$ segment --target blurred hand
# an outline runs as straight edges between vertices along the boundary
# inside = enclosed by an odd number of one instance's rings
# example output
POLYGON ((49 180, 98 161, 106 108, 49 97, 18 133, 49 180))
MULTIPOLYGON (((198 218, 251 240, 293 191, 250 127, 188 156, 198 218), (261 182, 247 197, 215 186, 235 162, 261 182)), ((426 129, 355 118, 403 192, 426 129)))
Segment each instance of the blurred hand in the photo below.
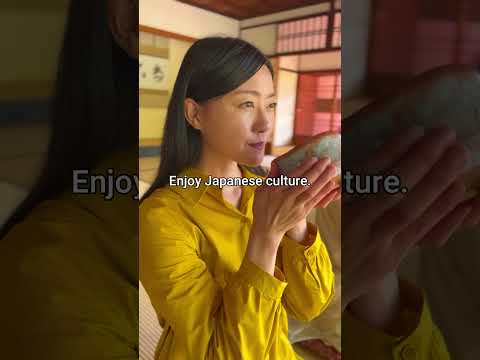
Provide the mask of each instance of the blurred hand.
MULTIPOLYGON (((461 228, 466 229, 473 228, 478 226, 480 222, 480 193, 479 193, 468 201, 471 206, 472 206, 472 210, 463 223, 461 228)), ((480 181, 480 167, 478 167, 476 171, 469 171, 469 176, 462 176, 465 180, 466 183, 477 185, 478 189, 478 181, 480 181)))
POLYGON ((480 222, 480 195, 478 195, 469 201, 470 205, 472 208, 472 210, 463 223, 461 227, 462 229, 465 228, 476 228, 479 226, 480 222))
POLYGON ((361 195, 344 194, 342 205, 342 275, 345 284, 342 291, 345 301, 341 302, 344 308, 353 300, 375 289, 387 274, 395 273, 399 265, 415 246, 422 244, 442 246, 472 213, 470 203, 465 203, 465 186, 459 178, 468 159, 468 154, 465 148, 456 141, 456 135, 452 130, 445 128, 434 129, 425 134, 421 129, 413 128, 395 136, 380 147, 373 157, 364 163, 361 173, 370 174, 396 175, 400 177, 402 185, 407 187, 408 192, 404 193, 390 194, 383 192, 377 194, 361 195))

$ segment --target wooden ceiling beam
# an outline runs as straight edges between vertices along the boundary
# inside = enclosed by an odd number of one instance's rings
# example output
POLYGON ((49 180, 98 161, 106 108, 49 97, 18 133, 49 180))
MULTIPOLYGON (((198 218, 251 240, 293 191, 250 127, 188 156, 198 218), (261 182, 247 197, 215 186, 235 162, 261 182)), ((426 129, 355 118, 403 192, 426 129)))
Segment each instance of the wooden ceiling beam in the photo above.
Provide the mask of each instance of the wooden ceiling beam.
POLYGON ((183 3, 198 7, 202 9, 240 20, 248 18, 272 14, 277 12, 295 9, 324 2, 329 2, 332 0, 281 0, 283 1, 264 0, 260 1, 256 0, 243 1, 225 0, 177 0, 183 3))

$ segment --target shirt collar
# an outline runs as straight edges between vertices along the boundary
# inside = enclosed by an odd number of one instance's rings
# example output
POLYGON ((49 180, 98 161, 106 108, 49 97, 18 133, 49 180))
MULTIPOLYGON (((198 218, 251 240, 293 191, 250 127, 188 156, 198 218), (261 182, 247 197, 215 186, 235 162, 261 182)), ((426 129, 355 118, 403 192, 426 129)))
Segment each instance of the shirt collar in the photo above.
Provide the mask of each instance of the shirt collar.
MULTIPOLYGON (((222 198, 221 190, 219 186, 208 186, 204 184, 208 179, 209 175, 205 174, 199 169, 193 166, 190 166, 181 171, 177 176, 177 178, 184 177, 198 177, 202 179, 202 180, 198 188, 194 186, 189 186, 185 188, 180 186, 169 186, 171 190, 179 194, 186 199, 192 201, 194 206, 198 203, 207 191, 207 190, 218 196, 220 198, 222 198)), ((248 178, 263 178, 263 176, 258 175, 252 172, 247 166, 243 165, 239 165, 242 172, 242 176, 248 178)), ((248 186, 244 188, 248 192, 247 196, 250 197, 253 193, 256 186, 248 186)))

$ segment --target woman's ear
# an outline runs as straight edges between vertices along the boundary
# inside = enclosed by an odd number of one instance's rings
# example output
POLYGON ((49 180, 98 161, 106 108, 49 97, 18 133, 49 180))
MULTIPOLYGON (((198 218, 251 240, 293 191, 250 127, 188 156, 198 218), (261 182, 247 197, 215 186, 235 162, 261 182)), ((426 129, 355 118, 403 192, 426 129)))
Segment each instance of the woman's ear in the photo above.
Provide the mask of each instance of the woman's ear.
POLYGON ((132 58, 138 58, 139 46, 138 21, 138 0, 107 0, 108 20, 108 24, 111 32, 117 44, 132 58))
POLYGON ((201 130, 201 123, 200 110, 201 110, 200 106, 197 102, 190 98, 186 98, 184 104, 185 117, 189 124, 194 128, 198 130, 201 130))

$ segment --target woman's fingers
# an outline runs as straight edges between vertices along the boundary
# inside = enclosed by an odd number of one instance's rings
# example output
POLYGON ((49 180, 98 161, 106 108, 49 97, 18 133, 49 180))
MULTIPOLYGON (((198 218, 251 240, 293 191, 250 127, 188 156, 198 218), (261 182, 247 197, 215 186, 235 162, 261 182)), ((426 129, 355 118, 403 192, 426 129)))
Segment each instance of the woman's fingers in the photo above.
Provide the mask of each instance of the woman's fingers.
MULTIPOLYGON (((328 158, 324 158, 318 159, 314 157, 310 157, 312 158, 307 158, 296 168, 290 172, 287 176, 290 177, 299 177, 303 176, 303 174, 311 168, 313 167, 320 162, 321 163, 328 163, 329 159, 328 158)), ((287 190, 291 187, 287 186, 279 186, 277 187, 276 187, 278 191, 282 191, 287 190)), ((276 162, 274 166, 277 166, 276 162)), ((277 175, 280 175, 279 171, 277 175)))
POLYGON ((314 207, 326 208, 328 205, 334 201, 339 198, 340 191, 338 189, 338 187, 331 191, 324 197, 318 202, 316 204, 313 200, 314 207))
MULTIPOLYGON (((447 128, 442 127, 431 131, 412 149, 389 171, 389 175, 395 175, 399 176, 402 186, 408 190, 414 187, 429 173, 431 169, 442 157, 446 149, 452 145, 456 137, 454 132, 447 128)), ((395 194, 384 192, 363 198, 352 204, 357 211, 363 213, 366 219, 372 220, 377 218, 386 211, 392 208, 403 200, 408 194, 401 191, 395 194)), ((407 216, 407 220, 411 219, 411 213, 401 213, 407 216)))
POLYGON ((422 240, 422 244, 436 247, 440 247, 444 245, 450 238, 461 226, 464 221, 471 211, 470 205, 461 204, 443 220, 432 229, 422 240))
MULTIPOLYGON (((341 189, 337 184, 337 187, 333 190, 330 192, 333 193, 333 197, 331 199, 321 200, 317 203, 316 203, 314 207, 317 208, 321 207, 322 208, 326 208, 329 204, 338 200, 341 198, 341 189)), ((330 194, 329 192, 328 196, 330 194)))
MULTIPOLYGON (((450 147, 441 159, 435 165, 429 173, 407 194, 402 202, 387 212, 377 224, 378 227, 391 234, 395 234, 408 226, 412 225, 420 219, 426 219, 423 215, 425 211, 431 207, 436 201, 457 178, 467 161, 468 155, 463 146, 454 145, 450 147)), ((465 188, 462 183, 461 190, 457 191, 459 199, 454 199, 455 201, 464 199, 465 193, 465 188)), ((445 207, 453 204, 444 204, 441 206, 445 207)), ((378 233, 382 236, 382 230, 378 233)), ((434 208, 433 212, 438 211, 434 208)))
POLYGON ((296 197, 296 201, 303 203, 311 199, 316 196, 319 192, 323 191, 324 193, 328 190, 334 189, 328 184, 332 183, 334 187, 335 185, 331 180, 336 174, 336 169, 334 165, 327 163, 318 161, 320 162, 311 167, 304 175, 309 181, 310 185, 305 187, 301 186, 292 187, 290 191, 292 196, 296 197), (326 188, 327 184, 331 189, 326 188))
POLYGON ((472 207, 472 211, 471 212, 465 220, 462 225, 462 228, 470 228, 478 226, 480 223, 480 195, 478 195, 471 200, 469 202, 472 207))
POLYGON ((337 197, 338 193, 339 185, 332 181, 330 181, 318 190, 312 197, 305 201, 305 208, 308 209, 308 212, 315 208, 321 207, 325 207, 337 197))
POLYGON ((389 172, 392 174, 399 174, 401 177, 403 185, 407 187, 407 189, 411 189, 421 181, 425 175, 429 173, 434 165, 444 156, 445 151, 453 145, 456 139, 456 134, 452 130, 444 128, 440 128, 433 131, 425 137, 425 140, 420 142, 406 157, 397 163, 389 172))
POLYGON ((364 163, 361 169, 361 173, 372 174, 378 174, 392 167, 410 150, 412 146, 420 140, 425 134, 424 128, 413 126, 402 132, 397 133, 379 147, 375 154, 364 163))
POLYGON ((409 248, 417 244, 422 239, 436 226, 461 204, 465 195, 465 187, 462 181, 456 181, 419 217, 414 222, 399 233, 393 242, 393 246, 397 246, 401 248, 409 248))
MULTIPOLYGON (((394 135, 382 144, 369 159, 362 163, 360 167, 348 169, 351 173, 359 175, 362 174, 366 175, 383 173, 387 169, 392 168, 425 134, 424 128, 414 126, 394 135)), ((353 193, 354 194, 345 193, 343 196, 343 203, 349 203, 358 199, 364 195, 353 193)))
POLYGON ((289 177, 298 177, 305 176, 304 174, 308 171, 313 168, 314 165, 321 164, 325 164, 326 167, 330 161, 330 159, 325 157, 319 159, 315 157, 309 157, 311 158, 306 158, 300 165, 289 173, 288 174, 289 177))
POLYGON ((322 341, 319 339, 313 339, 315 340, 311 340, 303 341, 301 342, 302 346, 314 352, 314 353, 330 360, 334 360, 341 359, 340 354, 334 347, 327 345, 322 341))
POLYGON ((280 175, 280 172, 278 166, 276 162, 272 161, 270 168, 270 170, 267 176, 268 177, 276 177, 280 175))

